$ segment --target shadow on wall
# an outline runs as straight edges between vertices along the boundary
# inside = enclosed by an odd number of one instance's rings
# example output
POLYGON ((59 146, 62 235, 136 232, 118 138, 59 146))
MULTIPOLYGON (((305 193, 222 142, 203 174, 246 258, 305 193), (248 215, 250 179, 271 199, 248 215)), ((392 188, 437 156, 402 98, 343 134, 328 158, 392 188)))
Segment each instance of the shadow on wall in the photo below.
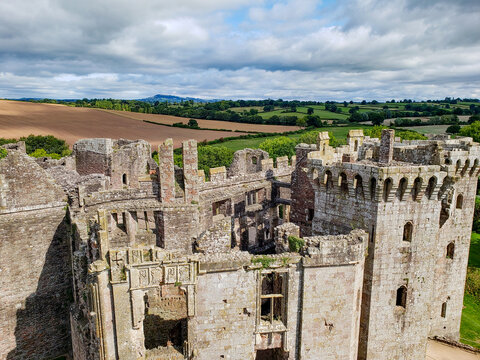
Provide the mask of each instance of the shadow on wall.
POLYGON ((32 359, 51 359, 69 353, 71 348, 69 313, 69 309, 72 299, 71 273, 69 264, 68 225, 65 217, 57 228, 47 251, 43 268, 39 278, 36 291, 28 296, 25 302, 25 308, 17 310, 15 334, 16 342, 16 348, 7 355, 7 360, 32 359))

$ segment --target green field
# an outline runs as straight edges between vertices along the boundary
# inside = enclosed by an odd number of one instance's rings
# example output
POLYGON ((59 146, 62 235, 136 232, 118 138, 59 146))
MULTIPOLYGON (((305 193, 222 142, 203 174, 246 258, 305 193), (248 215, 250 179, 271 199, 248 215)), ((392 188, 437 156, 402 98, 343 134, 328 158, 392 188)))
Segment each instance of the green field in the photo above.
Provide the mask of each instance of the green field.
MULTIPOLYGON (((238 139, 231 140, 211 145, 214 146, 224 146, 231 149, 235 151, 240 150, 246 148, 258 148, 259 144, 266 140, 267 136, 262 138, 238 139)), ((338 139, 346 139, 349 130, 354 129, 360 129, 369 128, 369 126, 356 125, 354 126, 346 126, 328 127, 316 129, 316 130, 333 132, 331 133, 338 139)), ((293 134, 288 136, 290 138, 296 141, 299 139, 302 134, 293 134)), ((276 136, 268 137, 269 139, 281 136, 281 135, 276 136)))
POLYGON ((445 134, 447 128, 451 125, 428 125, 426 126, 419 126, 407 127, 403 127, 400 129, 411 130, 416 131, 422 134, 445 134))
POLYGON ((462 343, 478 348, 480 348, 480 304, 479 300, 472 295, 466 293, 464 299, 464 308, 462 312, 460 334, 460 339, 462 343))
POLYGON ((468 266, 480 268, 480 234, 473 232, 472 235, 470 249, 468 266))
MULTIPOLYGON (((465 292, 464 299, 464 308, 462 312, 460 335, 461 342, 480 349, 480 300, 472 295, 465 292)), ((480 268, 480 234, 472 233, 471 243, 468 263, 469 267, 473 267, 480 268)))

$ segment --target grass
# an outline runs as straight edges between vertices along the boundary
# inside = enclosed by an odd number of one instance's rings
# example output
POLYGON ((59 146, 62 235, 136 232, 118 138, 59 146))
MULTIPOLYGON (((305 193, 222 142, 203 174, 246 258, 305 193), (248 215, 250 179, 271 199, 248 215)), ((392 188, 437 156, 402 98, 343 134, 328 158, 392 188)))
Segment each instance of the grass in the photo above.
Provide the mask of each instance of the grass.
MULTIPOLYGON (((480 300, 471 294, 465 292, 464 297, 464 307, 462 312, 460 332, 460 339, 462 343, 475 347, 480 349, 480 300)), ((468 263, 468 267, 475 267, 480 268, 480 234, 473 232, 472 235, 468 263)))
MULTIPOLYGON (((240 150, 246 148, 258 148, 259 144, 266 140, 268 138, 252 138, 250 139, 239 139, 231 140, 211 145, 219 147, 224 146, 235 151, 240 150)), ((319 128, 319 130, 332 132, 334 136, 338 139, 346 139, 349 130, 354 129, 362 129, 367 128, 369 126, 355 125, 353 126, 331 127, 319 128)), ((293 134, 288 136, 290 138, 297 142, 302 134, 293 134)), ((273 138, 278 136, 267 137, 269 138, 273 138)))
POLYGON ((400 129, 413 130, 423 134, 443 134, 447 131, 445 130, 451 125, 428 125, 424 126, 421 126, 403 127, 400 129))
POLYGON ((480 348, 480 302, 472 295, 465 293, 464 300, 464 308, 462 312, 460 334, 460 339, 462 343, 478 348, 480 348))
POLYGON ((480 268, 480 234, 473 232, 472 231, 472 235, 470 249, 469 257, 468 266, 480 268))
POLYGON ((274 115, 281 116, 296 116, 299 118, 306 116, 308 107, 312 107, 314 110, 314 115, 320 116, 321 120, 342 120, 347 119, 350 115, 347 110, 341 107, 343 113, 335 113, 328 111, 326 111, 324 105, 312 105, 314 106, 302 107, 297 107, 297 112, 284 112, 283 113, 284 109, 276 109, 272 111, 268 112, 260 112, 258 115, 262 116, 262 118, 269 118, 274 115))

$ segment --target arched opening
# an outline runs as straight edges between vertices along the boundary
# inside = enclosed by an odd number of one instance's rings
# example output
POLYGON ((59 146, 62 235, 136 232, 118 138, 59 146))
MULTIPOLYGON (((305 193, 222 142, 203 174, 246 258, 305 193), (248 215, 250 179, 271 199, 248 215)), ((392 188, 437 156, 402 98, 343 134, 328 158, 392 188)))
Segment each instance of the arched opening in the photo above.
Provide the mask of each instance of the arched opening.
POLYGON ((328 190, 332 188, 333 188, 333 177, 331 171, 327 170, 325 173, 324 178, 324 183, 326 187, 327 191, 328 190))
POLYGON ((445 303, 442 303, 441 312, 441 317, 445 318, 446 316, 447 306, 447 302, 443 302, 445 303))
POLYGON ((474 163, 470 171, 469 175, 472 176, 473 176, 475 172, 478 167, 479 163, 479 159, 475 159, 474 163))
POLYGON ((403 234, 403 241, 406 241, 411 242, 412 240, 413 229, 413 225, 411 222, 407 222, 404 227, 403 234))
POLYGON ((369 186, 370 196, 371 200, 373 201, 375 200, 376 192, 376 186, 377 182, 376 179, 372 177, 370 180, 369 186))
POLYGON ((407 294, 407 290, 406 286, 401 286, 401 287, 397 289, 396 298, 396 306, 400 306, 404 308, 406 308, 407 294))
POLYGON ((355 196, 358 198, 364 198, 363 181, 361 176, 357 174, 354 179, 355 185, 355 196))
POLYGON ((457 159, 455 172, 456 174, 459 170, 461 166, 461 160, 459 159, 458 161, 457 159))
POLYGON ((341 193, 345 195, 348 194, 348 186, 347 177, 345 173, 341 173, 339 177, 339 184, 341 193))
POLYGON ((450 158, 446 158, 445 160, 445 164, 447 165, 451 165, 452 162, 450 158))
POLYGON ((125 185, 127 185, 127 174, 123 174, 122 177, 122 183, 125 185))
POLYGON ((257 163, 257 156, 256 158, 255 156, 251 158, 251 161, 253 165, 256 165, 257 163))
POLYGON ((426 190, 426 195, 428 199, 431 199, 431 197, 435 189, 437 182, 437 180, 435 176, 433 176, 429 179, 428 184, 426 190))
POLYGON ((358 151, 358 140, 355 140, 354 145, 354 151, 358 151))
POLYGON ((453 259, 454 256, 455 246, 454 242, 452 242, 447 245, 447 247, 446 258, 451 259, 453 259))
POLYGON ((399 185, 397 191, 397 197, 401 202, 404 198, 404 195, 406 191, 408 182, 407 178, 402 178, 399 183, 399 185))
POLYGON ((393 182, 391 178, 387 178, 384 182, 383 200, 386 202, 387 200, 388 202, 388 198, 392 189, 392 186, 393 182))
POLYGON ((470 165, 470 161, 471 160, 467 159, 463 168, 461 172, 461 176, 464 176, 468 170, 468 169, 470 165))
POLYGON ((420 200, 420 195, 422 183, 422 179, 419 177, 417 177, 414 182, 412 189, 412 199, 415 201, 420 200))
POLYGON ((463 205, 463 196, 464 195, 460 194, 457 196, 456 203, 456 209, 462 209, 463 205))

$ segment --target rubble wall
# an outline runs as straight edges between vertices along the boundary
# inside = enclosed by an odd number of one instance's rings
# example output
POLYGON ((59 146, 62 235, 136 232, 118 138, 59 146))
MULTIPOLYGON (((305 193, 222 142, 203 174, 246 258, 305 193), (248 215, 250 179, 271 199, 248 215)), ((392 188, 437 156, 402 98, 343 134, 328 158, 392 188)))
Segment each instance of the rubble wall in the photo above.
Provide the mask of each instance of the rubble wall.
POLYGON ((64 193, 35 161, 20 151, 9 151, 9 155, 0 161, 0 196, 2 203, 0 212, 0 359, 19 359, 50 358, 67 353, 70 348, 70 338, 68 310, 71 300, 71 274, 69 262, 69 235, 65 217, 64 193))

